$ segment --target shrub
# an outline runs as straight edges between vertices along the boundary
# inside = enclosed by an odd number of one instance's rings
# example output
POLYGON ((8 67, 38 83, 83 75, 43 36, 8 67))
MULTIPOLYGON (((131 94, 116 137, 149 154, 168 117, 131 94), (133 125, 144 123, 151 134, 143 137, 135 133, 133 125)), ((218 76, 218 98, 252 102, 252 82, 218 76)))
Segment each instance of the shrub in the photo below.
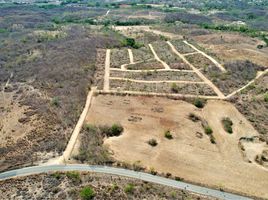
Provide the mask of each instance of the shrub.
POLYGON ((266 92, 264 96, 264 101, 267 102, 268 102, 268 92, 266 92))
POLYGON ((157 146, 158 144, 156 140, 157 139, 150 139, 148 142, 148 144, 152 146, 153 147, 157 146))
POLYGON ((123 131, 123 127, 119 124, 113 124, 111 127, 107 126, 101 126, 100 129, 101 133, 102 131, 102 135, 109 137, 115 136, 119 136, 123 131))
POLYGON ((80 197, 84 200, 89 200, 93 199, 94 195, 95 197, 95 192, 93 190, 90 186, 87 186, 83 188, 80 192, 80 197))
POLYGON ((203 108, 204 106, 204 101, 202 101, 202 100, 198 98, 194 100, 194 105, 198 108, 203 108))
POLYGON ((134 185, 132 184, 127 184, 125 188, 124 189, 125 193, 133 193, 134 191, 134 185))
POLYGON ((72 171, 71 172, 67 172, 66 175, 66 176, 74 182, 80 182, 81 178, 80 179, 80 174, 78 172, 72 171))
POLYGON ((84 129, 88 131, 96 131, 97 128, 93 125, 89 124, 85 124, 87 125, 84 125, 84 129))
POLYGON ((60 179, 62 176, 62 174, 58 172, 56 172, 51 175, 51 176, 57 179, 60 179))
POLYGON ((189 119, 193 121, 194 122, 196 122, 200 120, 200 118, 193 113, 190 113, 189 115, 189 119))
POLYGON ((150 174, 155 175, 157 175, 157 171, 152 167, 150 169, 150 174))
POLYGON ((173 139, 173 137, 169 130, 167 130, 167 132, 166 130, 164 134, 165 138, 166 138, 170 140, 171 139, 173 139))
POLYGON ((171 86, 171 91, 175 93, 178 93, 179 89, 176 83, 172 83, 171 86))
POLYGON ((231 134, 233 133, 232 127, 233 123, 230 118, 226 117, 227 118, 222 119, 222 123, 225 131, 231 134))
POLYGON ((51 105, 58 107, 60 106, 60 102, 58 97, 53 97, 51 101, 51 105))
POLYGON ((213 131, 211 128, 212 127, 206 126, 204 128, 206 134, 208 135, 212 135, 213 131))
POLYGON ((123 131, 123 127, 119 124, 113 124, 111 128, 110 127, 110 132, 112 136, 119 136, 123 131))

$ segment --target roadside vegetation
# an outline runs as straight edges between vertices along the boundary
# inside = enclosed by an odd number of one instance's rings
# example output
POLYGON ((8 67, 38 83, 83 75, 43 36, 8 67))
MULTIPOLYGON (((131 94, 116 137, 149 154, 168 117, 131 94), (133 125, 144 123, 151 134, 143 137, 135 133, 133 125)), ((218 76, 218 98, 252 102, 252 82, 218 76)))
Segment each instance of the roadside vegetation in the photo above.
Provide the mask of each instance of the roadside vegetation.
POLYGON ((113 137, 121 135, 123 131, 123 127, 119 124, 114 124, 110 126, 96 126, 89 124, 88 124, 83 127, 80 138, 81 143, 80 144, 79 151, 78 155, 75 156, 75 158, 83 163, 94 164, 109 164, 114 162, 108 150, 103 144, 103 139, 106 137, 113 137))

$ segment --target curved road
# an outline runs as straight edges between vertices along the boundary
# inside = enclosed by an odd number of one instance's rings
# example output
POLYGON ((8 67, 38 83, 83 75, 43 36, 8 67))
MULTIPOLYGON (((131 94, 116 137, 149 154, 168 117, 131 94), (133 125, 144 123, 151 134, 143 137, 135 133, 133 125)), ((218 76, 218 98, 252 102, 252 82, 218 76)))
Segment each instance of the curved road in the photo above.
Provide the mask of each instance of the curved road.
POLYGON ((4 172, 0 174, 0 180, 8 179, 14 177, 18 176, 22 176, 48 172, 53 171, 86 171, 93 172, 110 174, 123 176, 142 180, 153 183, 162 184, 160 185, 170 186, 179 189, 183 189, 192 192, 200 194, 228 200, 248 200, 251 198, 244 197, 242 196, 216 190, 187 183, 173 180, 162 177, 149 174, 120 168, 116 168, 104 166, 94 166, 74 164, 72 165, 58 165, 38 166, 28 167, 15 170, 4 172))

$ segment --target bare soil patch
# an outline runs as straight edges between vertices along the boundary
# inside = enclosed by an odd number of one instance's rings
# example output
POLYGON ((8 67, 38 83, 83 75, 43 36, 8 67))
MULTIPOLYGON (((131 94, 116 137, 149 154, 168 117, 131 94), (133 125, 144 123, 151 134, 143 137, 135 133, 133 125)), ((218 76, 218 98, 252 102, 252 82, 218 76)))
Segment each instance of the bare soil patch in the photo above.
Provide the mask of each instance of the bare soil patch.
POLYGON ((113 153, 113 157, 117 160, 133 164, 138 161, 142 165, 149 169, 153 167, 158 172, 170 173, 186 180, 251 195, 267 198, 267 172, 257 165, 245 161, 239 146, 240 137, 251 137, 258 136, 258 134, 251 125, 235 108, 232 104, 223 101, 209 100, 203 109, 199 109, 189 103, 182 101, 169 100, 165 98, 150 97, 112 96, 109 95, 105 96, 99 95, 93 99, 93 103, 88 115, 86 122, 92 124, 101 125, 106 124, 110 125, 116 122, 120 123, 124 127, 124 131, 122 135, 118 137, 110 137, 104 141, 104 145, 107 145, 113 153), (213 131, 213 135, 217 144, 212 144, 200 121, 192 121, 189 117, 189 113, 193 113, 200 118, 206 121, 213 131), (225 117, 229 117, 233 123, 233 134, 227 134, 222 125, 221 120, 225 117), (159 143, 154 147, 148 145, 147 141, 153 138, 159 143), (168 130, 172 133, 173 139, 169 141, 163 134, 168 130), (129 120, 137 116, 140 120, 129 120))

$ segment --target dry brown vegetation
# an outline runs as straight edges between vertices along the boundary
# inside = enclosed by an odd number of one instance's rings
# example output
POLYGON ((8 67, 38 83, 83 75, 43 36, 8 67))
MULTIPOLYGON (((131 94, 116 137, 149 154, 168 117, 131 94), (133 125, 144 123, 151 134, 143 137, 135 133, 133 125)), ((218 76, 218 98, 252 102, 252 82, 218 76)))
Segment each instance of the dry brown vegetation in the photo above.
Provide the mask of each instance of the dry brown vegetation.
POLYGON ((193 72, 173 71, 148 71, 136 72, 126 71, 128 72, 120 71, 111 71, 110 73, 110 77, 119 77, 133 79, 138 80, 155 81, 159 81, 170 80, 168 81, 174 80, 191 81, 202 82, 202 80, 197 74, 193 72))
POLYGON ((86 187, 92 189, 94 194, 94 199, 101 199, 105 200, 114 199, 141 199, 165 199, 169 200, 176 199, 182 199, 189 198, 195 200, 204 199, 202 200, 215 199, 213 198, 194 194, 181 190, 176 190, 172 188, 149 183, 129 178, 111 175, 83 172, 85 173, 71 172, 57 172, 53 173, 35 175, 13 179, 2 181, 0 183, 1 198, 6 199, 16 198, 31 199, 58 199, 56 200, 72 199, 76 200, 81 198, 81 190, 86 187))
POLYGON ((128 91, 137 91, 146 92, 169 93, 189 94, 196 95, 204 95, 213 96, 216 94, 215 93, 209 86, 205 84, 193 83, 166 83, 168 82, 155 83, 137 82, 125 80, 110 80, 110 84, 111 90, 128 91), (176 88, 174 91, 174 87, 176 88))
MULTIPOLYGON (((45 33, 48 39, 42 40, 34 33, 35 29, 30 26, 14 30, 13 29, 8 38, 6 35, 1 35, 3 43, 1 43, 0 54, 1 66, 0 70, 1 96, 0 94, 1 110, 0 115, 1 121, 0 130, 2 139, 0 149, 1 164, 0 171, 24 165, 30 165, 37 161, 43 161, 62 152, 84 105, 87 93, 93 81, 95 67, 96 49, 102 47, 119 44, 118 40, 110 37, 109 32, 102 35, 101 30, 95 30, 79 25, 68 25, 53 30, 58 31, 64 31, 64 37, 55 37, 45 33), (9 78, 10 80, 6 87, 4 87, 9 78)), ((33 20, 32 16, 28 13, 33 11, 20 9, 19 8, 18 13, 23 13, 33 20)), ((35 15, 43 19, 41 13, 36 12, 35 15)), ((15 14, 10 20, 17 20, 15 14)), ((47 30, 38 29, 47 33, 47 30)))
POLYGON ((266 74, 249 87, 243 90, 238 94, 234 96, 231 100, 237 108, 252 124, 255 128, 260 134, 260 136, 268 142, 268 123, 267 125, 268 114, 267 99, 268 77, 267 72, 266 74))

